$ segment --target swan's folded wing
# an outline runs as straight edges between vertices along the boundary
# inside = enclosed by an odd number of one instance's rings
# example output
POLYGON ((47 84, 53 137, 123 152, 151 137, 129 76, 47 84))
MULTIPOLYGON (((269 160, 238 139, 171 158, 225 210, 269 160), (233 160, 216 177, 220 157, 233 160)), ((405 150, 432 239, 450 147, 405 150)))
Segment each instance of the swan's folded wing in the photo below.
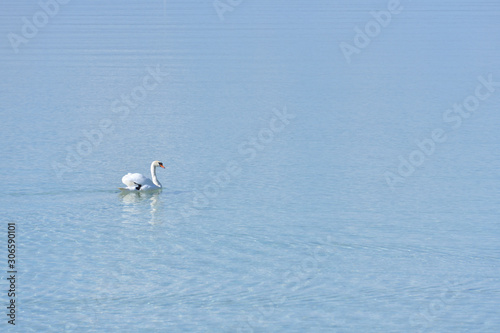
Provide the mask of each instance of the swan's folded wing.
POLYGON ((148 184, 152 182, 147 178, 141 174, 137 173, 128 173, 127 175, 123 176, 122 180, 122 184, 123 183, 129 187, 135 187, 136 184, 148 184))

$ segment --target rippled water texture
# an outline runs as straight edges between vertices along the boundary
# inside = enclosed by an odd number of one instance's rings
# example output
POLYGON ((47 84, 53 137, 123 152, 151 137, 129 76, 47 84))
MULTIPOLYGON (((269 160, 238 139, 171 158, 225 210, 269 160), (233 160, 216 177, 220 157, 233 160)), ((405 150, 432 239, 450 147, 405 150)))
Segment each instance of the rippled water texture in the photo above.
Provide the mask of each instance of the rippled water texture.
POLYGON ((500 168, 500 4, 495 1, 327 1, 237 0, 91 1, 6 1, 0 5, 0 156, 2 225, 0 229, 1 295, 0 331, 22 332, 500 332, 500 250, 499 246, 500 168), (161 160, 167 168, 156 171, 164 190, 156 193, 120 193, 121 177, 130 171, 148 174, 153 160, 161 160), (16 224, 16 326, 8 325, 7 223, 16 224))

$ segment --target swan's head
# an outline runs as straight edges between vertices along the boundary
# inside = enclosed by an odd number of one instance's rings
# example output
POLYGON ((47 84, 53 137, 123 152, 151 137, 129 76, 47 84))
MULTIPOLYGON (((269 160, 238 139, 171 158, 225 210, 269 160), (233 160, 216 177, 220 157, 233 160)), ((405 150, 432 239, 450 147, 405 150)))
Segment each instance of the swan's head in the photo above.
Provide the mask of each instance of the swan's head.
POLYGON ((158 167, 165 168, 162 162, 158 161, 154 161, 153 164, 154 167, 158 167))

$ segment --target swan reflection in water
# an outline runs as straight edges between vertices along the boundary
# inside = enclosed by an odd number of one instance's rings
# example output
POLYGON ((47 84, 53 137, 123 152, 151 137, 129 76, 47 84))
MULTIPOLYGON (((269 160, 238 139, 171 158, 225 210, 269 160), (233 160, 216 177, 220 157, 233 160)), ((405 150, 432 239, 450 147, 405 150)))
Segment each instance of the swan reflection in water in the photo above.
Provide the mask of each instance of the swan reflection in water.
POLYGON ((128 222, 135 219, 139 220, 143 220, 145 214, 144 209, 145 208, 143 204, 146 201, 150 201, 150 207, 149 211, 151 215, 150 224, 158 224, 162 222, 158 215, 158 212, 161 207, 160 200, 161 189, 158 190, 150 191, 120 191, 119 195, 122 202, 124 203, 123 208, 123 214, 124 222, 128 222))

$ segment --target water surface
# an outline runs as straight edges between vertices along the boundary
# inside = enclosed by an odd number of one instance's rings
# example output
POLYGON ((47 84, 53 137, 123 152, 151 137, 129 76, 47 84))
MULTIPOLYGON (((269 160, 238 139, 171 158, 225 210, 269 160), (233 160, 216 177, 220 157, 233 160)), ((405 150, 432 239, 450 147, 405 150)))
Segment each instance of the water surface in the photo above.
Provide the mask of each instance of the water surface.
MULTIPOLYGON (((30 22, 42 9, 38 3, 7 1, 1 14, 0 111, 2 194, 0 199, 5 230, 0 245, 5 249, 7 222, 16 222, 18 249, 18 305, 15 329, 3 318, 2 330, 33 332, 492 332, 500 330, 499 236, 500 86, 494 85, 491 92, 478 78, 500 82, 499 4, 489 1, 400 1, 401 9, 348 60, 340 49, 341 42, 354 46, 357 32, 375 19, 369 12, 388 10, 386 1, 244 1, 219 16, 211 1, 95 2, 74 1, 61 5, 36 34, 13 49, 8 33, 23 36, 23 16, 30 22), (120 194, 121 177, 130 171, 147 174, 152 160, 160 160, 168 167, 157 172, 164 187, 161 193, 120 194), (489 96, 460 116, 460 127, 442 117, 449 110, 478 91, 489 96), (434 144, 431 154, 418 153, 419 143, 429 139, 437 128, 446 138, 434 144), (400 175, 400 157, 408 161, 412 155, 418 165, 410 175, 400 175), (388 173, 400 178, 395 184, 387 181, 388 173)), ((7 304, 7 281, 2 279, 2 304, 7 304)))

